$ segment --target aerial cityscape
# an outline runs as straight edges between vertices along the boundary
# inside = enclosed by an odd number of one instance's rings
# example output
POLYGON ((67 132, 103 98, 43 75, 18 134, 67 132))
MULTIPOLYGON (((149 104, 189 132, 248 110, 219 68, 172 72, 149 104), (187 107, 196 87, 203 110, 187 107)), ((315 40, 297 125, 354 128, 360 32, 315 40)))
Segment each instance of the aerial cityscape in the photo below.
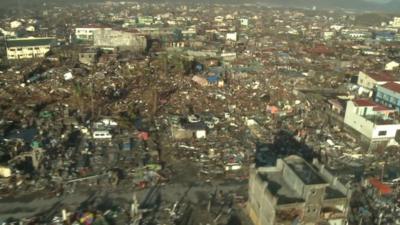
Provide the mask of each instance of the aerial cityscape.
POLYGON ((396 0, 350 0, 346 1, 310 0, 189 1, 171 0, 155 1, 53 0, 0 0, 0 225, 290 225, 400 225, 400 3, 396 0))

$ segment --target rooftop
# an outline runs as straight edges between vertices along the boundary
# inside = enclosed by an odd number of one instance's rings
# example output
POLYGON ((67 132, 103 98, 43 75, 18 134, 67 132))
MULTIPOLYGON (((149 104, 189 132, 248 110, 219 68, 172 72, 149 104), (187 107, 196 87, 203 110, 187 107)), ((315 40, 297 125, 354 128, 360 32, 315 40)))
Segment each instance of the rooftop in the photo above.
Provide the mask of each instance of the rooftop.
POLYGON ((383 105, 373 101, 374 100, 368 99, 354 99, 353 102, 356 105, 354 106, 363 107, 373 107, 373 110, 376 111, 388 111, 393 112, 396 110, 387 107, 383 105))
POLYGON ((285 160, 284 160, 302 181, 307 185, 322 184, 326 184, 326 182, 314 168, 303 159, 299 157, 292 156, 285 158, 285 160))
POLYGON ((296 192, 290 185, 286 183, 282 177, 283 176, 281 172, 270 172, 268 173, 258 173, 258 176, 264 181, 268 183, 268 184, 267 188, 271 194, 278 198, 278 202, 276 203, 279 205, 295 203, 302 202, 306 201, 300 197, 296 192))
POLYGON ((395 82, 391 82, 387 83, 383 85, 380 86, 386 89, 390 90, 394 92, 400 93, 400 84, 394 83, 395 82))
POLYGON ((7 39, 6 42, 7 47, 18 47, 37 46, 45 46, 50 45, 56 40, 52 38, 20 38, 18 39, 7 39))
POLYGON ((369 76, 373 79, 377 81, 389 81, 387 82, 394 81, 398 81, 398 79, 397 79, 389 73, 381 72, 383 73, 369 73, 368 76, 369 76))

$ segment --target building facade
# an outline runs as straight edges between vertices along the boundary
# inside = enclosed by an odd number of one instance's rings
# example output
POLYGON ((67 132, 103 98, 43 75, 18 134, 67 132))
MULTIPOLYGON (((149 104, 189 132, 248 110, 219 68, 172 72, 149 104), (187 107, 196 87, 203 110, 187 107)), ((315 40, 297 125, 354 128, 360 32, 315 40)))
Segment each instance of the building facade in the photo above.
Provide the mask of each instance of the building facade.
POLYGON ((20 38, 18 39, 6 39, 6 49, 7 59, 11 60, 20 59, 40 58, 44 57, 47 52, 50 51, 51 46, 56 40, 52 38, 20 38))
POLYGON ((308 163, 300 157, 292 155, 283 159, 277 159, 276 166, 255 168, 254 166, 250 169, 249 188, 249 198, 247 208, 251 219, 255 225, 297 225, 301 224, 312 225, 319 224, 346 225, 347 211, 350 195, 350 190, 341 183, 332 174, 316 161, 312 165, 308 163))
POLYGON ((400 27, 400 17, 394 17, 393 19, 392 26, 395 27, 400 27))
POLYGON ((372 92, 375 88, 377 85, 381 85, 385 84, 389 82, 399 82, 399 80, 387 73, 379 73, 381 74, 373 73, 367 73, 360 71, 358 75, 358 78, 357 83, 363 90, 363 92, 372 92))
POLYGON ((135 33, 122 31, 103 29, 94 32, 94 46, 102 48, 117 48, 134 51, 141 52, 145 51, 147 44, 147 40, 145 36, 135 33))
POLYGON ((82 27, 80 28, 76 28, 75 31, 75 35, 78 40, 87 41, 93 41, 94 37, 94 32, 100 30, 111 30, 111 28, 93 27, 82 27))
POLYGON ((370 142, 387 141, 395 138, 400 129, 400 121, 396 117, 394 108, 393 110, 381 104, 375 102, 369 99, 355 99, 347 102, 346 111, 344 119, 344 123, 352 128, 358 132, 370 142))
POLYGON ((376 90, 375 101, 380 103, 388 107, 393 108, 398 111, 400 112, 400 84, 392 82, 388 83, 385 83, 387 84, 377 86, 376 90))

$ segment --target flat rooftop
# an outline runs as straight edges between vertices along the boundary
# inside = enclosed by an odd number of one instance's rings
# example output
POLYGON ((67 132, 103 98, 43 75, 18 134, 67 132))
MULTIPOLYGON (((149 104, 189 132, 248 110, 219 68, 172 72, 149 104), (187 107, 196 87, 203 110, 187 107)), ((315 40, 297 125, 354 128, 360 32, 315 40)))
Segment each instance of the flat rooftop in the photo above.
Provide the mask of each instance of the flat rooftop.
POLYGON ((278 198, 278 200, 277 204, 280 205, 295 203, 300 203, 305 201, 305 200, 301 198, 291 186, 285 182, 283 178, 283 174, 280 172, 269 172, 267 173, 258 173, 258 175, 263 181, 268 182, 268 186, 267 187, 269 191, 273 195, 278 198))
POLYGON ((302 159, 297 157, 288 157, 284 160, 286 163, 295 173, 303 182, 304 184, 308 185, 323 184, 327 184, 327 183, 312 166, 302 159))
POLYGON ((22 47, 41 46, 46 46, 50 45, 55 42, 55 39, 53 38, 19 38, 17 39, 8 39, 6 40, 6 44, 8 48, 15 47, 22 47))
POLYGON ((348 197, 346 195, 336 188, 332 186, 330 186, 326 188, 326 192, 325 199, 331 199, 344 198, 348 197))

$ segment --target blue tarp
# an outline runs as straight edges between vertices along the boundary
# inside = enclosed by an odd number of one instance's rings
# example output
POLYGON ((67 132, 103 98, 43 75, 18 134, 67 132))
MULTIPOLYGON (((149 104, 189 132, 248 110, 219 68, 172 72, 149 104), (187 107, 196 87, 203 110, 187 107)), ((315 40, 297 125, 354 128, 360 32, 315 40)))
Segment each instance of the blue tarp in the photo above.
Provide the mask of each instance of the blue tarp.
POLYGON ((217 83, 219 80, 220 79, 219 76, 213 75, 215 76, 211 76, 207 78, 207 81, 210 83, 217 83))

